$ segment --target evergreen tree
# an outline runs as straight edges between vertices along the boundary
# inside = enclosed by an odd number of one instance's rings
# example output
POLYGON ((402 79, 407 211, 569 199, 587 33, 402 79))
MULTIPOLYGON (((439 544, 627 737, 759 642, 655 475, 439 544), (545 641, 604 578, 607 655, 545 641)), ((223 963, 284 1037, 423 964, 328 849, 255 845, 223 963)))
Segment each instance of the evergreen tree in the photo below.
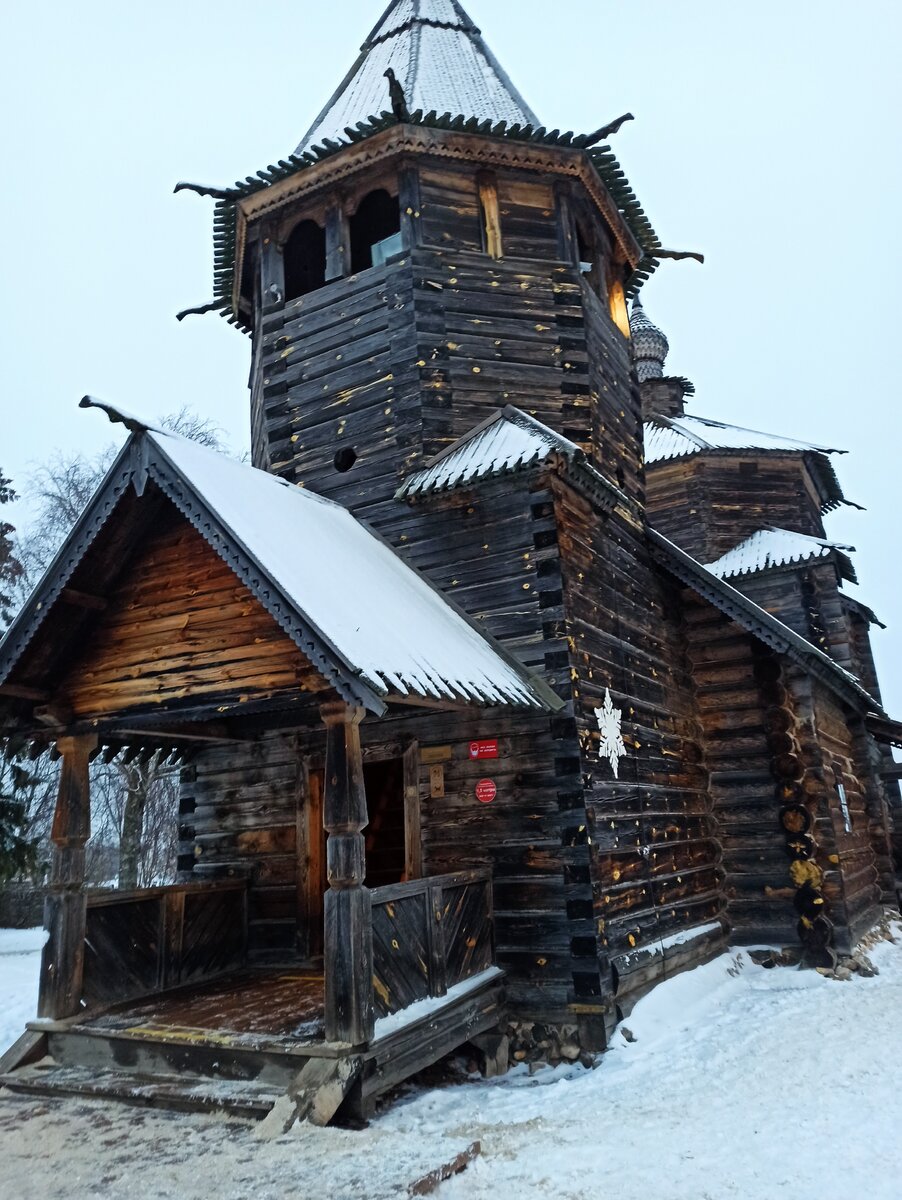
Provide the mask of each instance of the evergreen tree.
MULTIPOLYGON (((9 754, 0 744, 0 854, 0 887, 15 876, 29 871, 34 867, 36 859, 35 843, 24 835, 28 809, 22 795, 31 783, 31 776, 25 765, 17 756, 9 754)), ((13 601, 12 592, 22 573, 22 568, 15 555, 12 537, 15 529, 7 522, 0 519, 0 634, 6 628, 12 617, 13 601)), ((9 481, 0 470, 0 507, 17 499, 9 481)))

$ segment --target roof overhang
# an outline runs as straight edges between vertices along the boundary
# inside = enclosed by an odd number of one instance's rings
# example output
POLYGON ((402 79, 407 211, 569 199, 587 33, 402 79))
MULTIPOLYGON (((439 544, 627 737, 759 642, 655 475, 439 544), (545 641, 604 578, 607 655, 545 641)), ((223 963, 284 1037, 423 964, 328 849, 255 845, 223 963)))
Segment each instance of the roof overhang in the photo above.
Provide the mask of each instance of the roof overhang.
POLYGON ((648 533, 654 557, 676 578, 771 648, 786 656, 818 679, 848 705, 859 712, 875 712, 885 717, 882 708, 858 680, 827 655, 756 604, 741 592, 716 576, 668 539, 649 526, 648 533))

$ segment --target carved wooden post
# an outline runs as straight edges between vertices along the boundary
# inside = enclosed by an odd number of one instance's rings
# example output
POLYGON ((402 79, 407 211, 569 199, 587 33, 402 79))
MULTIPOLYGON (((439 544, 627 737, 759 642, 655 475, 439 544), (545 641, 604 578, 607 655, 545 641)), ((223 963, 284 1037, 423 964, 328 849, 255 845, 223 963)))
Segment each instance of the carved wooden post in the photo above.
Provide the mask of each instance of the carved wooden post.
POLYGON ((365 887, 365 845, 362 833, 368 822, 359 729, 365 710, 338 704, 321 708, 327 734, 324 791, 323 820, 327 835, 327 865, 329 888, 325 896, 324 964, 326 1039, 359 1045, 371 1041, 374 1031, 372 922, 370 893, 365 887))
POLYGON ((89 760, 98 743, 95 735, 60 738, 56 743, 62 757, 62 768, 51 836, 54 846, 50 892, 45 902, 44 925, 49 935, 42 957, 38 1015, 43 1018, 61 1019, 78 1013, 82 992, 86 911, 86 899, 84 891, 85 847, 90 835, 89 760))

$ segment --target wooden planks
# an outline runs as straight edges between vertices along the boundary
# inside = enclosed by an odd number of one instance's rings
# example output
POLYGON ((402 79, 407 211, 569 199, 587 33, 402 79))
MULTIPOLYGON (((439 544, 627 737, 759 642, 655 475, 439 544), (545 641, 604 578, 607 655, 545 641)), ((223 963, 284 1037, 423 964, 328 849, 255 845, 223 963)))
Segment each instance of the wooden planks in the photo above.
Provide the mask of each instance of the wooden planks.
POLYGON ((494 937, 491 875, 486 871, 469 871, 376 889, 372 893, 374 961, 373 982, 377 1016, 386 1016, 428 997, 441 997, 451 988, 494 965, 494 937))
POLYGON ((217 884, 212 881, 202 887, 178 885, 154 889, 144 889, 133 894, 115 892, 96 894, 87 899, 82 1001, 88 1008, 135 999, 166 989, 226 973, 245 961, 247 938, 247 906, 245 881, 231 881, 217 884))
POLYGON ((109 600, 88 647, 62 680, 60 690, 76 716, 108 716, 153 705, 171 707, 201 697, 212 700, 219 694, 238 692, 250 698, 303 689, 321 692, 326 686, 291 640, 198 533, 180 518, 171 517, 142 547, 109 600))

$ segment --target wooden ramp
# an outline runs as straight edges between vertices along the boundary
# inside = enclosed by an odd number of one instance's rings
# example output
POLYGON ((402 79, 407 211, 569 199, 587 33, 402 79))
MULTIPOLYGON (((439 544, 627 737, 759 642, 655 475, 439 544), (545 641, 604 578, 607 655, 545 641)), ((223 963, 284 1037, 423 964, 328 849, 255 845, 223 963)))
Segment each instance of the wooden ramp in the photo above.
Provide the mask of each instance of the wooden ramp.
POLYGON ((322 1040, 322 977, 291 971, 244 972, 215 983, 162 995, 91 1018, 62 1022, 36 1022, 0 1063, 0 1085, 16 1092, 119 1101, 129 1104, 198 1112, 223 1111, 240 1118, 259 1120, 271 1116, 286 1129, 298 1119, 325 1126, 340 1111, 354 1121, 371 1115, 378 1097, 459 1046, 498 1024, 503 996, 503 973, 493 967, 447 998, 391 1019, 368 1047, 355 1048, 322 1040))

